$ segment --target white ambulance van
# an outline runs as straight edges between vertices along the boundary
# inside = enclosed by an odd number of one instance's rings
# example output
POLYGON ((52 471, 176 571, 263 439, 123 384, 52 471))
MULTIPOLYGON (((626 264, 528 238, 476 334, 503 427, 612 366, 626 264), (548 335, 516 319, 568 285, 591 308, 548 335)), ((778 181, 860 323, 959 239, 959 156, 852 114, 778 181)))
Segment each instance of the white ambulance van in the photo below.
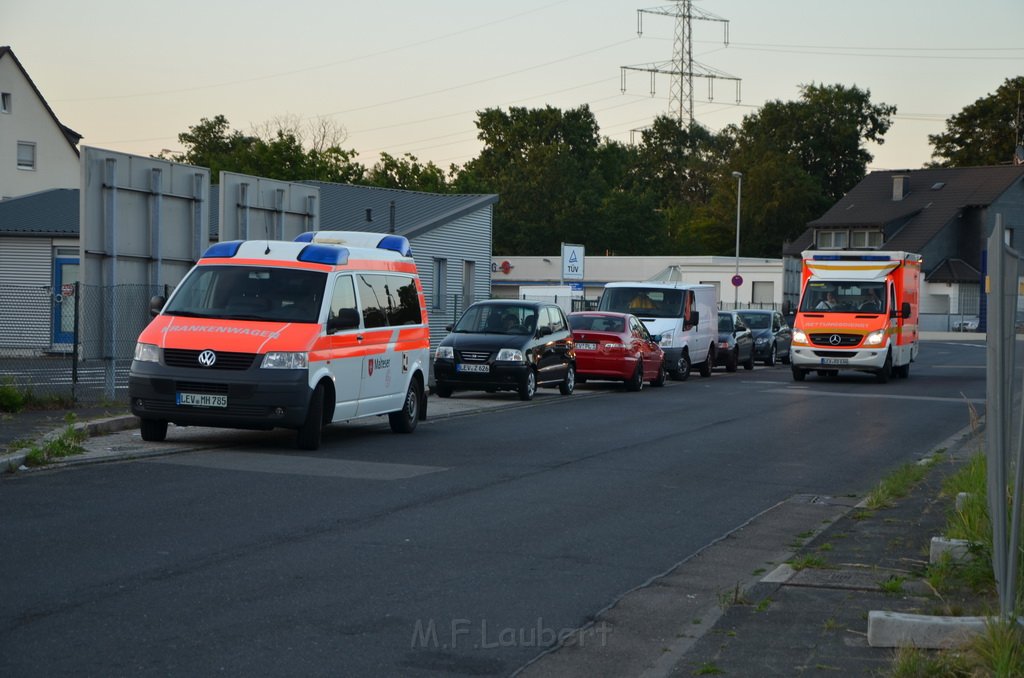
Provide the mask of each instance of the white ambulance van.
POLYGON ((429 366, 429 331, 426 304, 408 240, 400 236, 360 232, 322 231, 300 235, 294 242, 257 240, 222 242, 211 246, 166 301, 156 296, 150 304, 155 317, 139 336, 129 374, 129 394, 132 413, 139 417, 144 441, 164 441, 169 424, 251 429, 291 428, 297 430, 298 448, 318 449, 325 424, 386 413, 393 431, 409 434, 426 415, 425 387, 429 366))
POLYGON ((671 379, 684 380, 688 378, 692 366, 697 365, 702 378, 710 376, 715 363, 715 349, 718 337, 717 326, 718 296, 716 286, 700 284, 645 282, 615 282, 606 284, 597 310, 633 314, 641 320, 652 335, 659 335, 671 379))

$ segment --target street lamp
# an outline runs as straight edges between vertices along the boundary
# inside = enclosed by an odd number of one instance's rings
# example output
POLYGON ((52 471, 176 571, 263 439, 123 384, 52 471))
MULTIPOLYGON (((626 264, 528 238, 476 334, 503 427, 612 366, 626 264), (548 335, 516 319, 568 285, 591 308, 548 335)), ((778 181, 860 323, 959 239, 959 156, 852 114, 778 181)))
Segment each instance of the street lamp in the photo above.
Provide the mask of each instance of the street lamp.
POLYGON ((743 173, 734 170, 731 175, 737 179, 736 223, 735 269, 734 286, 734 309, 738 309, 739 271, 740 241, 740 213, 742 190, 742 183, 743 173))

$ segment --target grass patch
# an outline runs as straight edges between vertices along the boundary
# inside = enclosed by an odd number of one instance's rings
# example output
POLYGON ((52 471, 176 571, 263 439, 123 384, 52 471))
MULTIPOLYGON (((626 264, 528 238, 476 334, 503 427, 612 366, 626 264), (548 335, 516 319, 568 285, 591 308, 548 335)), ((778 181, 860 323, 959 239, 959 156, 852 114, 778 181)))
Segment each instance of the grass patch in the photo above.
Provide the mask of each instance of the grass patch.
POLYGON ((866 499, 866 508, 874 510, 891 506, 895 500, 907 496, 912 488, 925 477, 934 461, 934 457, 926 463, 908 463, 901 466, 880 481, 869 493, 866 499))
POLYGON ((693 672, 693 675, 720 675, 726 673, 712 662, 706 662, 693 672))
POLYGON ((72 413, 68 413, 65 417, 66 426, 55 437, 43 443, 31 446, 26 455, 26 464, 30 466, 43 466, 53 461, 82 453, 84 449, 81 444, 88 434, 84 429, 76 429, 74 425, 77 417, 72 413))
POLYGON ((820 556, 813 554, 808 554, 792 560, 789 564, 792 568, 797 571, 805 569, 831 569, 834 567, 820 556))
POLYGON ((907 578, 900 576, 892 576, 878 584, 880 588, 887 596, 899 596, 903 594, 903 586, 907 578))

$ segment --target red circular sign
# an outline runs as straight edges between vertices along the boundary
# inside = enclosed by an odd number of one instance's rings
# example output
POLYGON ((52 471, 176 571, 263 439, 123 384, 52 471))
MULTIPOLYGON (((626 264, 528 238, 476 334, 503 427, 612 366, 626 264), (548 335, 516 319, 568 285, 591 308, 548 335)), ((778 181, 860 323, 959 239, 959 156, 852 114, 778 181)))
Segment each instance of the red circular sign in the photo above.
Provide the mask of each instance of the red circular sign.
POLYGON ((500 266, 500 270, 506 275, 510 273, 512 267, 509 261, 505 259, 500 266))

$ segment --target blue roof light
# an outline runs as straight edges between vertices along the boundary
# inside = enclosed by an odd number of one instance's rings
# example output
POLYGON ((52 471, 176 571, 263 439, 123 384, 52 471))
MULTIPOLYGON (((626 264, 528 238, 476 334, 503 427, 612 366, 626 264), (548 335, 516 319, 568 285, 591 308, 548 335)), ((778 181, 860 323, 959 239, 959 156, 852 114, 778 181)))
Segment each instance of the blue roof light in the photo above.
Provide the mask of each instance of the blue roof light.
POLYGON ((308 231, 310 232, 305 232, 297 236, 294 240, 294 242, 312 242, 314 236, 316 232, 314 231, 308 231))
POLYGON ((298 261, 322 264, 333 266, 344 265, 348 263, 349 252, 348 248, 334 245, 310 244, 303 248, 297 257, 298 261))
POLYGON ((235 240, 216 243, 208 248, 203 255, 204 258, 228 258, 236 256, 237 252, 244 241, 240 240, 235 240))
POLYGON ((408 257, 412 257, 411 246, 407 238, 403 236, 393 235, 389 235, 382 238, 377 245, 377 249, 391 250, 397 252, 403 256, 408 257))

